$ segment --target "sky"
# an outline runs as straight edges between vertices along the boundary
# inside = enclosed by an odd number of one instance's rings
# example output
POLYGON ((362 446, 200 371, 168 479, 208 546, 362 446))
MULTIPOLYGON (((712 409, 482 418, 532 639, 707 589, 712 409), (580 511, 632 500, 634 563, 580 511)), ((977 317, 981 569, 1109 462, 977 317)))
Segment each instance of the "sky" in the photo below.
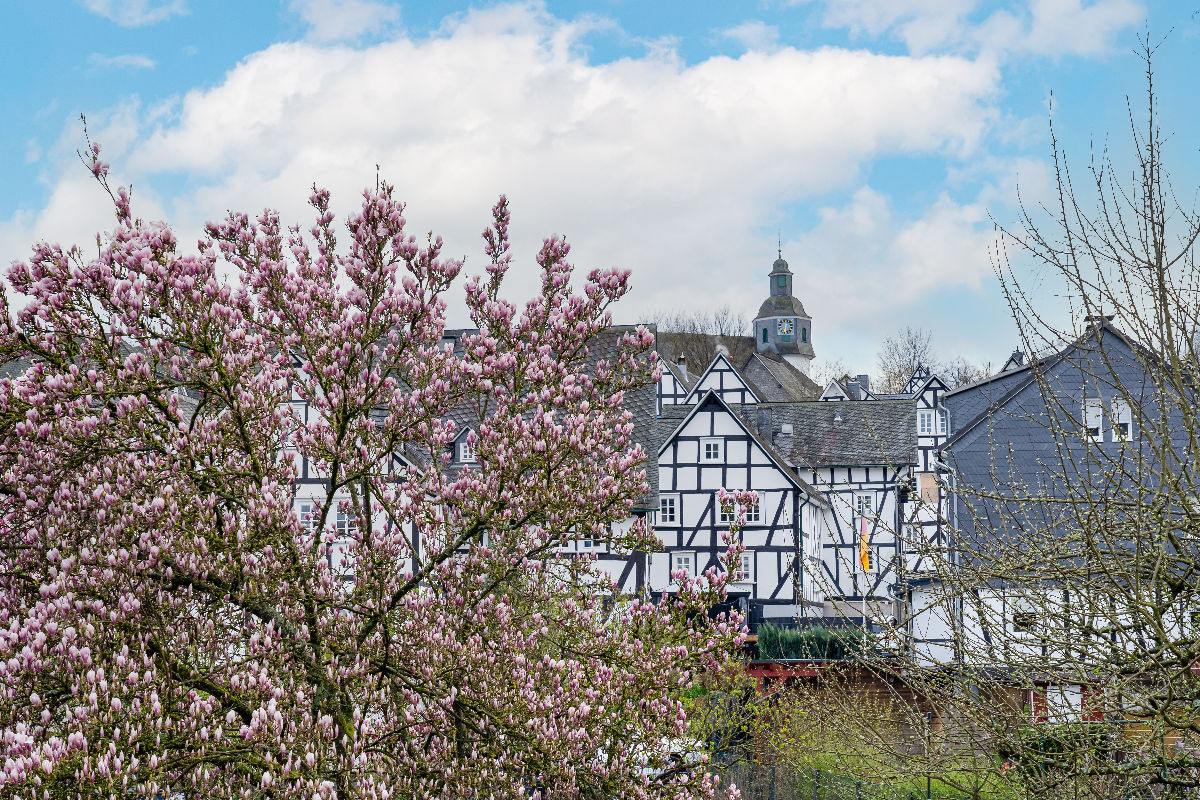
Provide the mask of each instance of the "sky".
MULTIPOLYGON (((343 218, 380 173, 406 202, 411 231, 442 235, 447 254, 466 258, 466 274, 483 272, 481 233, 501 192, 511 199, 515 263, 509 295, 518 300, 537 291, 536 253, 544 236, 564 234, 579 268, 619 266, 632 270, 632 292, 613 310, 617 322, 645 322, 666 311, 710 311, 725 304, 751 319, 768 292, 767 275, 780 243, 812 322, 818 360, 839 360, 852 371, 873 371, 880 341, 906 325, 932 330, 939 356, 1000 364, 1018 342, 989 254, 995 226, 1018 222, 1018 193, 1032 207, 1052 196, 1048 118, 1073 162, 1083 167, 1093 146, 1108 145, 1122 169, 1131 169, 1128 100, 1137 119, 1144 104, 1144 66, 1135 53, 1139 35, 1160 39, 1155 78, 1177 187, 1200 184, 1200 120, 1192 83, 1200 68, 1200 1, 1130 0, 801 0, 642 2, 636 0, 388 3, 374 0, 93 0, 13 1, 0 10, 0 104, 0 264, 23 258, 38 239, 85 245, 113 226, 112 206, 75 155, 84 145, 81 113, 119 183, 132 185, 136 214, 170 221, 185 242, 196 240, 205 220, 271 207, 307 228, 309 186, 328 187, 343 218)), ((456 287, 450 322, 466 323, 456 287)))

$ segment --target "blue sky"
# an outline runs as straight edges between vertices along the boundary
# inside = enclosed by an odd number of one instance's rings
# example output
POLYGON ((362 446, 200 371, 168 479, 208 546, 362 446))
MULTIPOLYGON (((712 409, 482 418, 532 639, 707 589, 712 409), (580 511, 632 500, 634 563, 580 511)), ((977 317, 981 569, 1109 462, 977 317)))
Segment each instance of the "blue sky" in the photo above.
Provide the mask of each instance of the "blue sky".
POLYGON ((73 152, 81 146, 80 112, 104 147, 116 179, 133 185, 137 212, 171 220, 188 241, 228 208, 279 207, 286 218, 306 222, 305 189, 315 181, 332 189, 343 214, 380 167, 407 201, 412 229, 442 233, 449 253, 468 256, 468 272, 481 268, 479 237, 496 194, 511 195, 518 260, 514 297, 534 290, 533 254, 543 235, 566 234, 582 267, 620 265, 634 269, 634 292, 617 312, 622 322, 646 319, 657 310, 708 309, 725 304, 752 316, 763 296, 779 230, 800 296, 813 318, 818 359, 839 359, 854 371, 872 370, 879 340, 907 324, 933 330, 941 356, 1002 362, 1017 340, 986 253, 993 223, 1016 220, 1016 188, 1035 201, 1049 192, 1047 103, 1054 92, 1058 132, 1081 165, 1092 139, 1109 140, 1119 159, 1128 153, 1126 94, 1140 108, 1144 83, 1135 49, 1139 31, 1170 35, 1159 52, 1157 81, 1178 185, 1188 198, 1200 175, 1194 95, 1200 4, 1137 0, 1034 0, 993 4, 971 0, 779 0, 760 2, 383 3, 370 0, 211 1, 185 0, 82 0, 56 3, 14 2, 2 12, 4 126, 0 130, 0 259, 22 258, 37 238, 87 243, 112 217, 73 152))

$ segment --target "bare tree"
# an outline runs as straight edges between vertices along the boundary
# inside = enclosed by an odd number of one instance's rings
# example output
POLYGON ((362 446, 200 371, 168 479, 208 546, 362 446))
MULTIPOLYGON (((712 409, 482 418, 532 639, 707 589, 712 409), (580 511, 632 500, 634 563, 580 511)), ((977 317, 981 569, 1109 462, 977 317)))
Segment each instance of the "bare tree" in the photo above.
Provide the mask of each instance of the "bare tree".
POLYGON ((953 359, 940 366, 937 374, 952 388, 962 386, 978 381, 990 375, 995 371, 991 362, 973 363, 960 356, 953 359))
POLYGON ((958 436, 943 452, 953 546, 926 554, 929 567, 914 614, 943 622, 945 641, 937 647, 917 643, 909 680, 953 687, 962 739, 1008 765, 1007 777, 1026 795, 1044 797, 1195 796, 1200 787, 1200 488, 1195 466, 1200 458, 1196 346, 1200 306, 1200 212, 1181 203, 1166 168, 1152 66, 1156 43, 1141 39, 1147 86, 1144 119, 1129 108, 1135 163, 1120 171, 1106 145, 1094 149, 1083 171, 1073 170, 1051 122, 1052 158, 1057 187, 1052 202, 1023 207, 1019 225, 1000 230, 995 262, 1026 352, 1043 354, 1009 382, 975 390, 984 412, 959 418, 953 400, 949 408, 958 436), (1070 301, 1067 315, 1042 303, 1049 285, 1070 301))
MULTIPOLYGON (((1200 524, 1200 409, 1197 334, 1200 329, 1200 212, 1180 202, 1167 170, 1151 65, 1157 44, 1141 39, 1147 86, 1144 117, 1129 106, 1134 152, 1132 169, 1119 170, 1107 146, 1095 149, 1083 170, 1073 170, 1052 126, 1052 158, 1057 190, 1050 203, 1024 205, 1018 226, 1000 229, 995 262, 1030 365, 949 399, 953 437, 936 458, 951 538, 935 547, 901 529, 913 568, 897 588, 908 597, 908 617, 896 626, 908 636, 903 647, 865 653, 860 666, 892 691, 886 713, 863 702, 821 716, 837 729, 838 762, 896 783, 913 772, 968 793, 1034 798, 1196 797, 1200 792, 1200 524), (1068 312, 1044 305, 1042 297, 1070 297, 1068 312)), ((888 387, 931 349, 929 335, 908 328, 889 342, 879 361, 888 387)), ((940 500, 922 486, 909 502, 909 511, 940 500)))
POLYGON ((811 370, 811 376, 814 381, 823 388, 828 385, 830 381, 842 378, 850 374, 850 369, 842 358, 819 358, 814 361, 811 370))
POLYGON ((744 362, 755 349, 750 324, 744 313, 733 311, 728 304, 709 311, 661 311, 651 314, 658 330, 659 351, 664 357, 674 361, 683 355, 690 370, 695 373, 709 365, 721 348, 738 364, 744 362))
POLYGON ((877 356, 878 373, 875 386, 880 391, 887 393, 901 392, 917 367, 922 366, 933 369, 937 366, 932 334, 928 329, 905 326, 902 330, 884 340, 877 356))

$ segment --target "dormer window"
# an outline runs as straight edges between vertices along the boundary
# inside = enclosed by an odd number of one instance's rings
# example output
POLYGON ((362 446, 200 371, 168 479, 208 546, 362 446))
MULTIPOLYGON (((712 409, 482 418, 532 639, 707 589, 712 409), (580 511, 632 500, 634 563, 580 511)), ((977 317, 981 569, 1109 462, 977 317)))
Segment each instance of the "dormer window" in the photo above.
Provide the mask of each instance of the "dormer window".
POLYGON ((458 444, 458 461, 465 463, 475 463, 477 459, 474 449, 469 439, 470 434, 462 438, 458 444))

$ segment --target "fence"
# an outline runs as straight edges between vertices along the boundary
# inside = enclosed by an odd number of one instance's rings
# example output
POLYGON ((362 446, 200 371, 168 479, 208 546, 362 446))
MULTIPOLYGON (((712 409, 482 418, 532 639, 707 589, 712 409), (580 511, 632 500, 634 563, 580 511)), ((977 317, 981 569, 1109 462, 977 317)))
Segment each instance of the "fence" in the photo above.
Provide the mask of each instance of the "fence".
MULTIPOLYGON (((858 780, 853 777, 820 770, 799 770, 780 765, 738 763, 725 770, 722 779, 722 785, 736 784, 744 800, 927 800, 925 791, 886 784, 879 784, 858 780)), ((932 800, 967 800, 966 796, 932 791, 932 800)))

